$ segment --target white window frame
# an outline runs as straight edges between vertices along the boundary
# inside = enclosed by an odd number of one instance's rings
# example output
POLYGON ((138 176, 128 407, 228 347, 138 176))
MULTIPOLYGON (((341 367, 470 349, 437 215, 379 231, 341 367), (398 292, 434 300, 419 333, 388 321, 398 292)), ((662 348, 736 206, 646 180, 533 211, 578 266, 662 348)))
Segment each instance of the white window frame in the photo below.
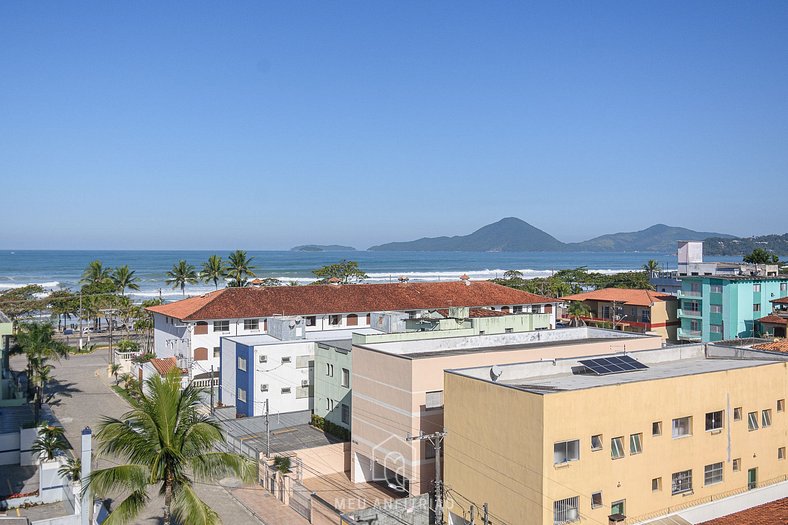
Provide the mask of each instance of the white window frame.
POLYGON ((258 331, 259 329, 259 319, 244 319, 244 330, 249 331, 258 331))
POLYGON ((604 506, 603 499, 603 495, 601 490, 593 493, 592 492, 591 499, 591 508, 593 509, 598 508, 604 506), (595 496, 598 496, 598 500, 596 502, 595 500, 595 496))
POLYGON ((705 431, 710 432, 722 430, 724 427, 724 411, 722 410, 710 412, 705 414, 704 425, 705 423, 705 431))
POLYGON ((580 520, 579 505, 579 497, 577 496, 554 501, 554 525, 560 525, 580 520))
POLYGON ((641 454, 643 450, 642 441, 642 433, 630 434, 630 455, 634 455, 641 454))
POLYGON ((624 446, 623 436, 618 436, 611 439, 611 458, 615 460, 615 459, 619 459, 624 458, 626 454, 624 446))
POLYGON ((580 441, 577 439, 573 440, 568 440, 554 443, 554 465, 560 465, 580 460, 580 441))
POLYGON ((761 428, 769 428, 772 424, 772 416, 771 409, 763 409, 761 416, 761 428))
POLYGON ((230 330, 229 325, 229 320, 214 320, 213 323, 213 332, 224 333, 229 333, 230 330), (225 327, 227 328, 222 328, 225 327))
POLYGON ((349 369, 345 368, 341 368, 341 386, 347 388, 351 387, 350 386, 350 373, 349 369))
POLYGON ((678 439, 691 436, 692 434, 692 416, 683 416, 685 417, 676 418, 672 420, 672 439, 678 439), (680 432, 686 427, 686 432, 680 432), (686 422, 686 425, 683 425, 682 422, 686 422))
POLYGON ((596 451, 603 450, 603 436, 604 435, 601 434, 597 435, 592 435, 591 438, 591 449, 592 451, 596 451), (595 443, 596 440, 596 445, 595 443))
POLYGON ((707 486, 717 484, 723 482, 723 462, 716 463, 704 466, 704 486, 707 486))
POLYGON ((237 390, 237 396, 238 400, 245 403, 247 399, 246 392, 246 390, 242 388, 238 387, 237 390))
POLYGON ((239 356, 237 358, 237 366, 239 370, 243 371, 247 371, 247 361, 245 357, 239 356))
POLYGON ((690 468, 689 470, 681 471, 673 473, 671 477, 671 494, 676 495, 686 493, 692 491, 692 471, 690 468))
POLYGON ((758 418, 758 412, 757 411, 753 412, 748 412, 748 431, 755 431, 759 429, 758 418))

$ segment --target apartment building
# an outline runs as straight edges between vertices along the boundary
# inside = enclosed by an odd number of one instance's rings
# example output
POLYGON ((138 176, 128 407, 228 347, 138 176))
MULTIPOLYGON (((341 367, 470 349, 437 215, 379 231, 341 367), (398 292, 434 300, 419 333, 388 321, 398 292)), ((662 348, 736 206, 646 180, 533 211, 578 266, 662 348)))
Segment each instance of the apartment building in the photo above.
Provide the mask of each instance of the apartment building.
POLYGON ((745 275, 756 276, 778 276, 780 267, 776 264, 756 264, 740 262, 726 262, 704 261, 702 241, 679 241, 677 254, 678 262, 678 275, 680 279, 687 276, 709 276, 716 275, 741 276, 745 275))
POLYGON ((520 525, 556 525, 573 522, 633 524, 727 496, 782 482, 788 491, 786 453, 788 356, 697 344, 590 358, 571 358, 449 370, 445 372, 444 477, 452 502, 449 523, 469 524, 469 509, 486 504, 494 523, 516 523, 520 525))
POLYGON ((772 309, 772 301, 788 297, 788 277, 780 276, 716 275, 712 276, 682 276, 682 287, 678 294, 680 302, 678 313, 679 322, 678 339, 687 342, 710 342, 740 338, 755 337, 758 333, 758 320, 768 314, 772 309))
POLYGON ((657 333, 663 338, 675 341, 679 321, 677 315, 677 298, 670 294, 638 289, 606 288, 589 292, 576 294, 564 297, 564 301, 581 302, 589 308, 591 314, 583 319, 586 323, 611 327, 622 330, 641 333, 650 332, 657 333))
POLYGON ((393 311, 405 313, 411 317, 420 317, 433 310, 464 306, 514 313, 523 312, 547 313, 551 318, 551 327, 555 326, 556 300, 483 281, 466 280, 453 282, 365 284, 335 284, 319 286, 297 286, 228 288, 163 305, 148 308, 154 318, 154 346, 157 357, 178 357, 182 367, 189 369, 193 378, 209 378, 211 367, 220 368, 220 338, 229 336, 268 335, 270 318, 301 316, 305 332, 340 330, 370 327, 372 313, 393 311))
POLYGON ((555 359, 581 355, 595 355, 661 348, 664 341, 659 337, 586 327, 553 330, 476 335, 456 337, 430 337, 430 332, 421 333, 353 335, 351 389, 352 408, 351 479, 355 482, 381 482, 403 492, 418 495, 430 490, 435 476, 435 451, 428 441, 407 438, 440 431, 444 423, 444 369, 540 360, 550 363, 555 359))

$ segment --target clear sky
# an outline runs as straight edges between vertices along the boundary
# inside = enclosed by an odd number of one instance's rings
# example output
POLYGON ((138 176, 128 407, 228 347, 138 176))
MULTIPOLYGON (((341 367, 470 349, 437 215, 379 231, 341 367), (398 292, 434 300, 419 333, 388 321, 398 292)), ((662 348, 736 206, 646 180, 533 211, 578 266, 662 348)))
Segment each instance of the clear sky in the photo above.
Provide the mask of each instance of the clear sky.
POLYGON ((434 235, 463 234, 506 216, 517 216, 567 242, 607 233, 636 230, 658 223, 743 235, 788 232, 785 215, 788 180, 788 2, 520 2, 440 1, 190 2, 38 2, 7 0, 0 2, 0 248, 285 249, 301 243, 342 243, 364 248, 372 244, 434 235))

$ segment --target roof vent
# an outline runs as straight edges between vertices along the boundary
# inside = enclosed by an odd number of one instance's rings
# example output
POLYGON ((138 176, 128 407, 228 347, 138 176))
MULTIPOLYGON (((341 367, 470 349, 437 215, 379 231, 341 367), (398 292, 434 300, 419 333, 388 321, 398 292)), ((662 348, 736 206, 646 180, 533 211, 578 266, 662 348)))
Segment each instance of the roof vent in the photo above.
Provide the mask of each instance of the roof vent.
POLYGON ((462 281, 467 285, 470 285, 470 278, 467 274, 463 274, 458 278, 462 281))

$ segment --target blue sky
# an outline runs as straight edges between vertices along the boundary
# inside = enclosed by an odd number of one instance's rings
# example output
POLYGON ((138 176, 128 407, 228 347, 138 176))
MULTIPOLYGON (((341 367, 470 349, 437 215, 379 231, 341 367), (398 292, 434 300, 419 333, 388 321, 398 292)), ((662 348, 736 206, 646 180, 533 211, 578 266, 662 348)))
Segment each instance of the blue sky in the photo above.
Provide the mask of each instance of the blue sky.
POLYGON ((0 231, 0 248, 280 249, 303 243, 341 243, 360 247, 430 235, 463 234, 506 216, 518 216, 567 242, 607 233, 641 229, 657 222, 742 235, 786 232, 783 216, 788 186, 788 2, 368 2, 40 2, 0 1, 0 175, 4 224, 0 231))

